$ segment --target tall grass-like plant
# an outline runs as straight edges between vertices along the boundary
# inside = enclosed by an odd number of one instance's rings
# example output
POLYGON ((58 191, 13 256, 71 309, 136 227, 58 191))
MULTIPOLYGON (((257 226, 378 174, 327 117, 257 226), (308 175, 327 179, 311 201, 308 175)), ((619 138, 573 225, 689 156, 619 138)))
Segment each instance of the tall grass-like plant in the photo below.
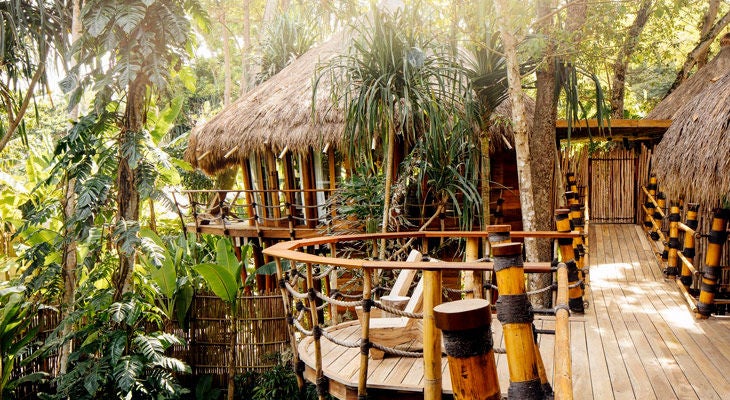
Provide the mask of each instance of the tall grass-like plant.
MULTIPOLYGON (((345 54, 335 58, 322 69, 315 83, 313 96, 316 97, 318 82, 323 79, 335 79, 334 101, 341 103, 346 113, 345 136, 346 150, 350 157, 365 161, 371 165, 381 164, 385 174, 384 203, 381 231, 387 231, 391 207, 391 188, 396 170, 394 163, 398 135, 405 150, 411 149, 419 140, 429 141, 436 138, 451 137, 455 119, 467 119, 471 117, 472 100, 467 76, 448 48, 439 45, 430 34, 424 31, 418 8, 414 7, 402 11, 389 12, 373 9, 370 18, 362 24, 355 27, 355 38, 349 51, 345 54), (383 154, 372 155, 378 144, 383 145, 383 154)), ((380 258, 384 258, 385 245, 381 245, 380 258)))

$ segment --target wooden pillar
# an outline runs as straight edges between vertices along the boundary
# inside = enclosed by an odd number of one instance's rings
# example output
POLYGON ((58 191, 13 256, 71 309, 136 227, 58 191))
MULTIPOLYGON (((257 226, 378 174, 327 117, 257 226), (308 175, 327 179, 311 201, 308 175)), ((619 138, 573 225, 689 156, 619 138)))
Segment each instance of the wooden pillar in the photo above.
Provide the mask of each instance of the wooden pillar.
POLYGON ((442 330, 445 349, 447 353, 452 386, 455 400, 497 400, 501 399, 500 389, 493 346, 493 338, 491 328, 492 315, 489 302, 482 299, 466 299, 442 304, 434 308, 436 327, 442 330))
MULTIPOLYGON (((663 218, 663 211, 666 206, 666 198, 665 193, 659 192, 656 199, 657 207, 654 212, 654 219, 657 223, 659 227, 658 229, 662 232, 663 218)), ((668 260, 669 250, 667 243, 663 243, 663 250, 661 254, 661 259, 664 264, 668 264, 668 260)))
POLYGON ((503 223, 504 221, 504 213, 503 209, 505 200, 502 196, 503 191, 501 189, 500 192, 499 196, 496 201, 496 205, 494 215, 495 218, 494 223, 498 225, 503 223))
MULTIPOLYGON (((488 227, 488 241, 490 248, 496 244, 511 243, 511 237, 510 233, 511 225, 496 225, 488 227)), ((490 289, 489 292, 488 298, 492 304, 496 303, 499 294, 497 289, 490 289)), ((489 280, 491 284, 496 285, 496 277, 493 272, 489 280)))
POLYGON ((494 266, 500 293, 496 306, 497 310, 497 317, 502 324, 510 379, 508 398, 521 399, 544 399, 544 393, 539 374, 532 328, 533 314, 525 291, 525 277, 522 258, 522 248, 520 243, 506 243, 492 246, 492 251, 495 259, 494 266))
MULTIPOLYGON (((690 263, 694 264, 695 250, 695 236, 694 232, 685 232, 684 239, 684 244, 682 254, 690 263)), ((695 203, 689 203, 687 206, 686 221, 686 226, 696 232, 698 225, 698 216, 699 204, 695 203)), ((680 280, 683 285, 688 289, 689 289, 693 282, 693 275, 689 268, 682 262, 682 266, 680 280)))
MULTIPOLYGON (((650 217, 653 216, 655 207, 653 202, 647 199, 645 203, 645 206, 648 212, 645 216, 644 223, 644 227, 647 232, 652 231, 653 225, 650 217)), ((650 196, 656 196, 657 188, 657 181, 656 174, 652 173, 649 179, 649 183, 647 186, 647 190, 650 196)))
POLYGON ((245 193, 246 209, 247 211, 249 224, 254 224, 254 219, 256 214, 253 205, 254 201, 253 192, 253 187, 252 183, 250 161, 247 159, 242 162, 242 166, 241 168, 242 172, 243 182, 245 193))
POLYGON ((283 269, 280 258, 276 256, 275 261, 277 272, 277 277, 279 280, 279 286, 283 301, 283 306, 289 325, 289 338, 292 351, 292 360, 300 393, 304 391, 305 385, 304 373, 305 369, 305 364, 299 357, 298 351, 297 347, 298 343, 294 332, 295 328, 293 325, 294 318, 290 306, 291 304, 288 292, 285 286, 285 282, 286 278, 283 269))
MULTIPOLYGON (((571 312, 584 313, 584 308, 583 295, 582 290, 579 285, 580 278, 575 258, 575 251, 573 247, 573 240, 569 238, 559 238, 558 243, 562 261, 568 266, 568 279, 571 287, 569 290, 569 304, 571 312)), ((556 229, 559 232, 571 232, 569 216, 570 211, 567 209, 559 209, 555 211, 556 229)))
POLYGON ((573 398, 572 383, 572 359, 570 349, 570 332, 568 286, 568 269, 566 263, 560 263, 557 272, 558 291, 556 296, 555 333, 554 362, 555 368, 553 372, 553 384, 555 388, 554 398, 559 399, 571 400, 573 398))
POLYGON ((424 282, 423 307, 423 346, 424 368, 424 400, 442 400, 441 333, 436 326, 434 314, 434 307, 441 303, 442 291, 442 272, 424 270, 422 278, 424 282))
POLYGON ((372 274, 372 270, 364 267, 363 272, 363 316, 360 321, 361 329, 361 342, 360 367, 358 381, 358 399, 367 399, 367 386, 368 364, 370 344, 369 337, 370 316, 371 306, 372 274))
MULTIPOLYGON (((588 273, 585 263, 585 248, 582 236, 573 239, 574 257, 579 274, 579 279, 585 282, 587 281, 588 273)), ((570 211, 569 215, 571 220, 572 228, 582 234, 585 232, 584 206, 578 202, 579 197, 576 192, 574 196, 574 202, 569 207, 570 211)), ((580 285, 581 295, 584 295, 584 285, 580 285)))
MULTIPOLYGON (((483 277, 484 275, 482 271, 462 271, 462 285, 465 290, 473 290, 465 294, 465 298, 483 298, 483 277)), ((469 262, 477 260, 479 256, 479 238, 466 238, 465 261, 469 262)))
POLYGON ((304 207, 305 223, 310 229, 316 227, 316 222, 315 211, 316 202, 312 195, 315 188, 314 178, 313 180, 312 161, 311 150, 302 156, 301 161, 300 170, 302 177, 304 207))
POLYGON ((266 167, 268 174, 268 187, 270 191, 271 207, 272 215, 275 220, 273 224, 277 226, 281 225, 281 207, 279 187, 279 182, 276 159, 276 156, 271 149, 267 149, 265 157, 266 157, 266 167))
MULTIPOLYGON (((312 328, 315 352, 315 382, 319 400, 325 400, 327 396, 329 387, 328 382, 323 373, 322 364, 322 356, 320 338, 321 340, 321 329, 319 316, 317 309, 318 298, 316 296, 315 291, 310 289, 309 293, 308 304, 310 311, 310 316, 312 323, 312 328)), ((308 288, 315 288, 315 282, 313 278, 314 274, 313 268, 311 263, 306 263, 307 273, 308 288)))
POLYGON ((679 259, 677 254, 679 250, 679 229, 680 215, 679 204, 674 201, 670 202, 669 225, 668 259, 667 266, 664 272, 667 277, 675 279, 679 272, 678 264, 679 259))
POLYGON ((708 318, 714 310, 715 307, 714 302, 716 286, 721 274, 721 264, 722 249, 726 242, 728 233, 726 227, 730 213, 730 209, 718 209, 714 209, 714 213, 711 225, 711 230, 709 235, 701 286, 701 290, 697 307, 696 317, 703 319, 708 318))

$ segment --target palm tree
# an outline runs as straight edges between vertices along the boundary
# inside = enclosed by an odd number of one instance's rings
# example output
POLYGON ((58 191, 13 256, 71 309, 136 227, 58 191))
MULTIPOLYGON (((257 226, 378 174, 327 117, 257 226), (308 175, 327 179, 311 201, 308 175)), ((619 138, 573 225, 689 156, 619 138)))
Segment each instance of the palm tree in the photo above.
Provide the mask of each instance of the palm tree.
MULTIPOLYGON (((446 139, 460 138, 472 131, 473 104, 466 74, 448 50, 423 34, 422 20, 414 7, 408 11, 388 12, 374 9, 366 22, 354 28, 356 36, 349 52, 332 60, 318 76, 317 83, 325 77, 335 77, 335 100, 343 104, 346 111, 345 140, 348 156, 372 166, 373 173, 380 169, 385 175, 384 204, 381 230, 387 232, 391 212, 392 186, 397 169, 396 154, 402 156, 421 143, 422 149, 445 150, 449 146, 428 146, 446 139), (382 146, 384 155, 372 154, 378 146, 382 146)), ((461 187, 460 191, 472 197, 471 187, 461 187)), ((385 247, 383 242, 380 247, 380 259, 384 258, 385 247)), ((464 174, 465 168, 456 167, 452 171, 464 174)), ((440 200, 450 197, 439 194, 435 197, 440 200)), ((315 83, 314 96, 318 87, 315 83)))
POLYGON ((7 126, 0 124, 0 153, 16 132, 24 133, 23 118, 38 85, 45 83, 45 62, 52 49, 63 55, 67 42, 64 29, 70 17, 61 3, 56 1, 14 0, 2 0, 0 4, 0 102, 8 122, 7 126))

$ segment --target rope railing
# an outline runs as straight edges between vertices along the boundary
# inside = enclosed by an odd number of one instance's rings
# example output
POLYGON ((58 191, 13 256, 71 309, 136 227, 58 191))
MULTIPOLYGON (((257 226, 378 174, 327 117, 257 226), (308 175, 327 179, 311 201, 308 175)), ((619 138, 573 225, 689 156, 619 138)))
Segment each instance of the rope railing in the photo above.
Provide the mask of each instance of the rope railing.
MULTIPOLYGON (((414 238, 421 241, 421 247, 432 238, 446 237, 469 240, 485 240, 490 232, 440 232, 432 231, 377 234, 348 235, 302 239, 279 243, 265 249, 264 253, 276 259, 283 295, 287 304, 297 303, 294 309, 311 314, 307 322, 292 319, 291 329, 314 343, 315 376, 323 377, 321 337, 338 346, 360 349, 361 354, 358 393, 366 393, 368 359, 382 354, 396 357, 423 358, 425 365, 431 365, 441 358, 440 339, 436 341, 429 324, 433 324, 433 307, 441 302, 444 294, 459 298, 483 297, 483 288, 499 291, 499 285, 479 282, 476 286, 455 288, 443 286, 441 282, 441 272, 470 270, 476 276, 495 270, 495 261, 490 257, 469 257, 473 261, 463 262, 433 260, 425 257, 410 261, 390 261, 343 258, 308 253, 301 250, 315 246, 339 246, 346 242, 380 243, 380 239, 400 240, 414 238), (377 293, 384 293, 384 288, 371 284, 379 279, 379 271, 388 270, 405 271, 422 270, 419 284, 405 284, 411 297, 422 296, 423 310, 404 309, 384 303, 377 293), (393 330, 397 336, 404 336, 414 328, 408 328, 414 320, 421 320, 424 328, 414 330, 428 336, 414 339, 423 344, 423 351, 414 351, 397 343, 410 346, 410 337, 383 340, 383 333, 377 333, 380 325, 369 322, 379 317, 373 312, 374 308, 405 328, 393 330), (345 340, 336 334, 338 325, 327 328, 329 324, 320 318, 324 315, 335 321, 334 307, 358 310, 360 331, 359 341, 345 340), (336 276, 346 271, 363 271, 352 273, 353 288, 347 293, 341 292, 336 286, 321 290, 314 288, 314 282, 336 276), (296 267, 289 274, 306 278, 306 285, 300 289, 286 279, 280 262, 285 259, 294 265, 306 265, 306 271, 296 267), (330 309, 329 315, 323 313, 330 309)), ((570 241, 581 235, 574 231, 564 232, 508 232, 514 237, 558 238, 570 241)), ((551 291, 564 292, 581 287, 584 283, 583 279, 567 282, 559 279, 556 283, 524 294, 538 294, 551 291)), ((546 263, 523 263, 524 273, 560 273, 560 268, 546 263)), ((556 344, 556 354, 571 352, 564 345, 570 338, 561 338, 556 344)), ((424 390, 427 398, 436 398, 426 393, 440 393, 441 387, 435 384, 424 390)), ((559 314, 562 305, 558 304, 554 309, 537 310, 550 316, 559 314)), ((429 372, 424 369, 424 374, 441 375, 441 367, 429 372)), ((290 335, 294 340, 292 348, 298 350, 295 336, 290 335)), ((553 332, 534 330, 536 335, 553 332)), ((556 330, 555 335, 566 334, 556 330)), ((302 359, 296 353, 295 360, 302 359)), ((561 370, 555 366, 556 374, 561 370)), ((570 257, 574 253, 571 246, 570 257)))

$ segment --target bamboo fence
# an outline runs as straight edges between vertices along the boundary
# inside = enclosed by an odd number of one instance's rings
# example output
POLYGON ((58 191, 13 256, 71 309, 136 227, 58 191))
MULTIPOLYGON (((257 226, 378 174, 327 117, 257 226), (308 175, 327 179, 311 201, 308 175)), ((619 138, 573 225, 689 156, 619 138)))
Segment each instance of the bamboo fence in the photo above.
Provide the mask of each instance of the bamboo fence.
MULTIPOLYGON (((215 386, 224 388, 228 372, 231 328, 229 306, 212 293, 200 292, 195 294, 190 309, 189 330, 183 330, 175 320, 169 323, 164 330, 183 338, 186 344, 182 346, 174 346, 169 351, 171 355, 186 362, 191 368, 192 372, 191 376, 179 376, 180 381, 184 383, 195 381, 197 377, 212 374, 215 386)), ((289 350, 288 328, 281 295, 277 292, 253 296, 240 296, 236 304, 237 316, 235 347, 235 367, 237 375, 247 371, 264 371, 276 365, 282 353, 289 350)), ((59 313, 51 309, 43 309, 35 316, 31 327, 39 326, 38 347, 60 322, 59 313)), ((58 360, 55 355, 47 358, 38 358, 23 368, 17 370, 18 376, 40 371, 46 372, 55 377, 58 370, 58 360)), ((44 387, 37 385, 24 385, 16 394, 18 399, 29 399, 36 398, 35 394, 44 387)))
POLYGON ((583 203, 588 205, 591 221, 595 223, 634 223, 641 219, 641 207, 636 207, 645 201, 641 188, 648 180, 650 162, 652 150, 644 144, 637 144, 629 148, 616 146, 608 150, 598 150, 591 153, 587 144, 562 153, 561 162, 562 172, 574 172, 579 189, 579 195, 587 197, 583 203))

